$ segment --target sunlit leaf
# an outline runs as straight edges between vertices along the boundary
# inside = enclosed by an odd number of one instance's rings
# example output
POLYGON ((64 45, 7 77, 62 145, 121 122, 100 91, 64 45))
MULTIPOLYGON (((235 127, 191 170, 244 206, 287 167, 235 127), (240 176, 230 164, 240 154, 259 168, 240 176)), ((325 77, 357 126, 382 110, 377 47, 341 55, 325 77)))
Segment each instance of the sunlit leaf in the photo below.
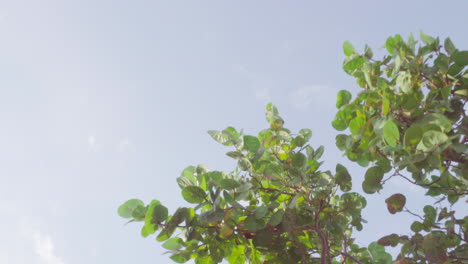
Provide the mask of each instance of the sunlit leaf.
POLYGON ((395 147, 400 138, 400 135, 398 127, 393 121, 387 121, 384 126, 383 129, 383 135, 386 142, 391 146, 395 147))
POLYGON ((118 208, 118 213, 121 217, 126 218, 132 218, 133 211, 138 207, 140 206, 144 206, 144 204, 141 200, 137 199, 132 199, 127 201, 118 208))
POLYGON ((346 56, 351 56, 355 51, 353 46, 349 41, 345 41, 343 44, 343 51, 346 56))

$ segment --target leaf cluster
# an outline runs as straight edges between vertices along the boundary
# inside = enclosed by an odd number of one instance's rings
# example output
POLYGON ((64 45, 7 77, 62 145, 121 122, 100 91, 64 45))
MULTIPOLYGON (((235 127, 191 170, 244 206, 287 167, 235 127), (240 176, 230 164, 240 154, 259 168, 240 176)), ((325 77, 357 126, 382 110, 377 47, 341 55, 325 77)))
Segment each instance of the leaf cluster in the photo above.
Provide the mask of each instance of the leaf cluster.
MULTIPOLYGON (((401 177, 410 184, 418 186, 426 190, 426 195, 437 198, 435 204, 424 207, 424 216, 417 215, 420 219, 411 225, 411 229, 414 233, 411 237, 392 234, 379 239, 379 244, 386 246, 402 245, 398 263, 455 263, 467 262, 468 217, 457 217, 451 206, 442 206, 444 200, 453 205, 468 194, 468 145, 468 121, 465 108, 468 97, 468 51, 459 51, 448 37, 442 45, 440 39, 428 36, 421 32, 420 37, 423 43, 418 43, 411 34, 407 40, 398 35, 388 38, 384 46, 389 54, 380 60, 374 58, 371 49, 366 46, 363 54, 357 53, 348 41, 343 47, 346 58, 343 65, 345 72, 354 77, 362 89, 353 101, 350 91, 343 90, 338 93, 337 104, 338 111, 332 123, 333 127, 340 131, 349 130, 349 134, 339 134, 336 138, 336 145, 348 158, 364 167, 368 167, 362 186, 364 192, 371 194, 378 192, 383 188, 385 183, 395 177, 401 177)), ((403 194, 394 194, 385 201, 391 214, 403 211, 416 215, 405 208, 406 198, 403 194)))
POLYGON ((211 171, 202 165, 187 167, 177 179, 183 199, 192 206, 178 208, 172 213, 156 199, 145 205, 141 200, 131 199, 118 208, 118 214, 132 222, 142 222, 141 236, 146 237, 155 234, 175 263, 184 263, 192 259, 198 264, 219 263, 223 261, 236 264, 247 263, 357 263, 361 264, 386 263, 467 263, 468 216, 460 217, 451 207, 468 194, 467 132, 468 128, 465 107, 468 96, 468 51, 459 51, 448 38, 442 45, 440 40, 421 33, 419 45, 412 35, 406 41, 399 35, 388 38, 385 44, 388 54, 380 60, 374 58, 372 50, 366 46, 363 54, 357 52, 351 43, 345 41, 343 48, 346 58, 343 65, 344 71, 355 78, 362 90, 354 97, 348 90, 338 91, 336 104, 337 113, 331 125, 343 133, 336 136, 336 144, 348 159, 368 168, 362 180, 362 190, 369 194, 377 193, 384 188, 386 182, 398 176, 426 191, 426 195, 437 198, 436 202, 423 208, 424 215, 415 214, 406 207, 407 196, 398 192, 384 200, 390 214, 405 212, 418 218, 410 227, 411 235, 388 234, 366 247, 359 246, 353 237, 353 232, 362 230, 365 222, 360 213, 366 205, 366 199, 352 190, 351 176, 344 165, 337 164, 334 172, 321 169, 324 147, 313 148, 309 143, 312 135, 311 129, 303 129, 295 133, 284 127, 284 121, 274 105, 268 104, 266 108, 267 128, 254 135, 247 135, 231 127, 218 131, 211 130, 207 133, 217 142, 231 149, 225 154, 238 164, 233 172, 211 171), (394 261, 385 250, 385 246, 398 246, 402 249, 394 261))

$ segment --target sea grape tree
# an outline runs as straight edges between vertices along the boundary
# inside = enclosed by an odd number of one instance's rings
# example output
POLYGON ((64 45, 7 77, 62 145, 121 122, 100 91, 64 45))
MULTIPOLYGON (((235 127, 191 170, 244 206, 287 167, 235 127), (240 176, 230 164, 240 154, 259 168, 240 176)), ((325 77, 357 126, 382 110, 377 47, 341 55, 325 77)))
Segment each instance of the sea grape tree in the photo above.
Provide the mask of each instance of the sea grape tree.
MULTIPOLYGON (((468 216, 457 214, 451 207, 468 194, 468 136, 468 120, 466 116, 466 104, 468 97, 468 51, 459 51, 448 37, 442 45, 440 40, 421 33, 422 45, 418 44, 411 35, 406 42, 399 34, 386 40, 385 47, 389 54, 380 59, 375 59, 370 48, 366 47, 363 53, 356 52, 350 43, 346 42, 343 47, 346 57, 343 68, 348 74, 356 78, 358 84, 362 89, 352 101, 350 92, 343 90, 338 93, 337 108, 339 109, 332 124, 335 129, 342 131, 348 129, 349 133, 341 134, 336 137, 336 145, 351 160, 368 168, 362 183, 363 192, 371 194, 383 189, 385 183, 395 177, 401 177, 411 184, 424 188, 427 196, 436 197, 435 203, 424 206, 422 215, 408 228, 413 232, 413 236, 402 236, 391 234, 379 240, 379 244, 386 246, 402 245, 401 253, 398 257, 398 263, 459 263, 468 261, 468 216)), ((403 211, 411 212, 405 208, 406 196, 396 193, 386 200, 389 212, 393 214, 403 211)))
POLYGON ((165 241, 162 246, 172 252, 172 260, 180 264, 194 258, 196 263, 218 263, 225 259, 230 263, 326 263, 356 259, 363 263, 373 263, 371 259, 384 259, 388 264, 391 258, 377 243, 372 244, 369 250, 361 248, 355 244, 352 235, 353 229, 362 230, 361 210, 365 207, 367 201, 360 195, 351 191, 351 178, 346 168, 338 163, 334 172, 320 170, 323 147, 314 148, 307 143, 312 135, 311 129, 303 129, 295 134, 283 126, 284 122, 273 105, 269 103, 266 116, 270 127, 261 131, 257 136, 245 135, 230 127, 220 131, 209 131, 210 135, 218 142, 232 149, 226 155, 238 161, 234 172, 210 171, 204 166, 191 166, 185 169, 177 181, 180 187, 183 198, 195 206, 178 208, 172 216, 168 215, 168 209, 155 200, 146 205, 141 200, 131 200, 123 204, 119 209, 120 216, 144 222, 141 234, 145 236, 158 232, 157 241, 165 241), (172 236, 178 229, 180 234, 172 236))
POLYGON ((156 239, 169 251, 174 262, 181 264, 193 259, 197 264, 222 263, 321 263, 399 264, 410 263, 467 263, 468 217, 454 211, 452 204, 461 203, 468 192, 467 132, 468 126, 465 107, 468 96, 468 51, 459 51, 448 38, 441 46, 440 39, 421 34, 421 46, 411 36, 406 41, 398 35, 387 39, 385 47, 389 54, 377 60, 368 46, 361 55, 349 42, 344 42, 343 49, 346 56, 343 69, 355 78, 361 89, 353 101, 350 91, 343 90, 338 93, 336 105, 338 111, 332 124, 335 129, 344 132, 336 137, 336 145, 350 160, 368 168, 363 178, 362 189, 367 194, 379 193, 387 182, 398 176, 426 190, 426 196, 436 198, 435 202, 424 207, 422 215, 418 215, 405 207, 406 199, 415 199, 396 192, 385 200, 390 215, 405 211, 419 218, 407 229, 412 235, 389 234, 362 248, 356 243, 353 233, 364 228, 361 212, 366 205, 366 199, 352 190, 351 175, 343 165, 337 163, 335 171, 321 170, 323 147, 315 148, 308 143, 312 135, 312 130, 303 129, 295 133, 284 127, 284 122, 275 106, 268 103, 266 117, 269 126, 255 135, 247 135, 231 127, 222 130, 207 132, 214 140, 230 148, 226 155, 235 160, 237 165, 232 172, 211 171, 202 165, 187 167, 177 180, 182 196, 191 206, 178 208, 172 213, 156 199, 148 203, 133 198, 120 206, 117 213, 131 222, 142 222, 141 236, 145 237, 156 234, 156 239), (394 259, 386 252, 384 246, 399 246, 401 251, 394 259))

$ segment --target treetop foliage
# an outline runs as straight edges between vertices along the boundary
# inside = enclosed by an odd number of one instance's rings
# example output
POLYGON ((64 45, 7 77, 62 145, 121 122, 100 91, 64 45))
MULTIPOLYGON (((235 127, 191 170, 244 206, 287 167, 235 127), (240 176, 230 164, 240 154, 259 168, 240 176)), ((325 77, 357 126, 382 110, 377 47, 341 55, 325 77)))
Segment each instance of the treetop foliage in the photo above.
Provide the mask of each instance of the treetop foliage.
POLYGON ((399 193, 392 194, 385 202, 390 214, 405 212, 417 218, 408 229, 411 235, 388 234, 364 248, 357 245, 352 233, 361 230, 366 222, 360 215, 366 204, 365 198, 352 190, 351 175, 343 165, 337 163, 335 171, 321 170, 323 146, 314 148, 308 144, 313 132, 306 128, 295 133, 284 127, 284 121, 275 106, 268 103, 266 117, 269 127, 254 135, 248 135, 229 127, 221 131, 209 131, 209 136, 231 149, 225 154, 238 162, 233 172, 211 171, 202 165, 187 167, 177 179, 183 198, 194 207, 180 207, 173 214, 156 199, 146 204, 135 198, 122 204, 118 210, 120 216, 143 224, 141 235, 145 237, 157 233, 156 239, 171 253, 171 259, 177 263, 184 263, 193 258, 197 264, 219 263, 224 260, 233 264, 254 263, 397 263, 466 263, 468 259, 468 216, 460 218, 451 207, 468 194, 467 132, 468 128, 465 107, 468 96, 468 51, 459 51, 448 38, 441 44, 439 39, 420 33, 420 45, 411 35, 406 41, 399 35, 388 38, 384 46, 389 53, 380 60, 374 59, 371 49, 366 46, 363 53, 358 53, 349 41, 344 43, 343 50, 346 56, 343 66, 344 71, 354 77, 361 88, 354 99, 348 90, 339 91, 336 103, 338 111, 332 123, 334 129, 345 132, 336 136, 336 145, 348 159, 368 168, 361 188, 368 194, 379 193, 392 178, 399 177, 426 190, 426 196, 436 197, 435 202, 423 208, 424 215, 417 215, 405 207, 407 197, 399 193), (385 251, 385 246, 401 246, 400 254, 394 258, 385 251))

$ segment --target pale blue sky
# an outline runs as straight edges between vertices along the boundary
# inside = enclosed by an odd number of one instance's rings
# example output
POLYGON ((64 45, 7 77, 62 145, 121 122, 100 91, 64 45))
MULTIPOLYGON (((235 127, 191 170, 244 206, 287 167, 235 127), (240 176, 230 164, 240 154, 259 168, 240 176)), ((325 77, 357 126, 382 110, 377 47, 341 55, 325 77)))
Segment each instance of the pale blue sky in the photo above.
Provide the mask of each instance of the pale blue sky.
MULTIPOLYGON (((361 191, 360 184, 364 170, 346 161, 334 146, 335 131, 329 126, 334 114, 335 93, 342 88, 358 91, 354 81, 341 70, 343 41, 348 40, 361 50, 366 42, 379 54, 387 36, 395 34, 407 35, 422 30, 431 35, 451 38, 460 49, 468 49, 468 1, 205 1, 41 0, 0 0, 0 263, 17 264, 171 263, 153 237, 143 239, 139 234, 140 224, 123 225, 124 221, 115 213, 119 204, 130 198, 140 198, 146 201, 156 198, 172 209, 184 204, 175 180, 185 166, 202 163, 213 169, 231 170, 236 163, 224 154, 228 149, 217 144, 205 132, 210 129, 221 129, 231 125, 253 134, 266 127, 263 108, 269 100, 276 104, 288 127, 295 130, 305 127, 313 129, 312 146, 326 145, 326 168, 333 168, 337 162, 345 163, 355 178, 355 190, 361 191)), ((390 232, 409 233, 404 224, 413 219, 404 215, 387 214, 383 200, 396 191, 409 195, 408 206, 416 211, 423 202, 420 190, 392 181, 380 197, 371 196, 364 217, 370 222, 359 236, 362 246, 390 232)))

